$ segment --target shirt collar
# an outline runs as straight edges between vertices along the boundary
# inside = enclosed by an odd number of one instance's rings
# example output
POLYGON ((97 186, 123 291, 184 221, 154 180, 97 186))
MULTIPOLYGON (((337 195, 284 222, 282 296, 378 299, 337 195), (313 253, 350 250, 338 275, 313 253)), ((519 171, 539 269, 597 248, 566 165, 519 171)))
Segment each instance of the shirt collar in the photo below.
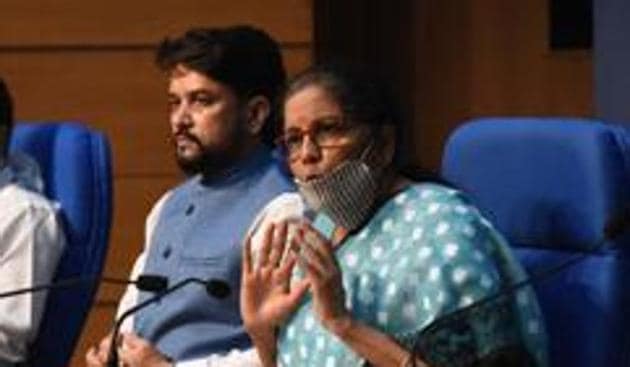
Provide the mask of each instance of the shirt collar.
POLYGON ((270 151, 265 145, 260 145, 244 158, 228 169, 220 175, 215 177, 201 177, 199 181, 202 185, 208 187, 229 185, 252 176, 252 174, 264 168, 273 159, 270 151))
POLYGON ((10 154, 5 160, 4 164, 0 169, 0 188, 10 184, 16 184, 26 189, 39 193, 43 193, 44 186, 43 181, 39 167, 33 159, 22 153, 10 154))

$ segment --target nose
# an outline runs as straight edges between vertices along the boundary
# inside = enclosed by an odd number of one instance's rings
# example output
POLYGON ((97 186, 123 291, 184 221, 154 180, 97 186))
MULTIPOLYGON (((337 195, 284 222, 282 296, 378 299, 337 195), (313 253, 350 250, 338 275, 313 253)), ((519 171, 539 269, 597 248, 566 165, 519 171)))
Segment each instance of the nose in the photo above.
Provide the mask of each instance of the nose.
POLYGON ((304 163, 313 163, 318 162, 321 158, 321 150, 319 146, 315 142, 312 138, 310 134, 304 134, 302 142, 300 149, 300 160, 304 163))
POLYGON ((192 119, 189 112, 186 103, 181 103, 172 109, 170 115, 170 119, 172 130, 176 132, 190 127, 192 124, 192 119))

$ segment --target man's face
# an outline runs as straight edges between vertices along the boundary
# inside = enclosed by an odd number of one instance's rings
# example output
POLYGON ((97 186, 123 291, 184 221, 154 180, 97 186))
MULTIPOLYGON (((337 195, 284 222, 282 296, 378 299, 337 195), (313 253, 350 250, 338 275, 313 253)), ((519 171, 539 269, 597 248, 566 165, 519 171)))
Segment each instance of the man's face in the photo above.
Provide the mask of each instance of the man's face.
POLYGON ((191 174, 202 172, 209 173, 219 171, 233 163, 238 153, 238 142, 245 132, 242 113, 238 97, 231 88, 200 73, 180 65, 171 72, 168 91, 170 123, 173 144, 174 144, 177 162, 184 172, 191 174))

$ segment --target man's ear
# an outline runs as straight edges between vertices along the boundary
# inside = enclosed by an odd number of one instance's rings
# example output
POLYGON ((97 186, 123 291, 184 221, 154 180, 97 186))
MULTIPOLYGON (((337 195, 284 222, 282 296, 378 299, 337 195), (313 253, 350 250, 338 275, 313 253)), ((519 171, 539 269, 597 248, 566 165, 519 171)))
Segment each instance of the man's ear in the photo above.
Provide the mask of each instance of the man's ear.
POLYGON ((247 130, 253 135, 258 135, 261 133, 267 119, 271 112, 271 105, 269 100, 267 97, 260 95, 256 95, 248 100, 246 108, 246 118, 247 130))

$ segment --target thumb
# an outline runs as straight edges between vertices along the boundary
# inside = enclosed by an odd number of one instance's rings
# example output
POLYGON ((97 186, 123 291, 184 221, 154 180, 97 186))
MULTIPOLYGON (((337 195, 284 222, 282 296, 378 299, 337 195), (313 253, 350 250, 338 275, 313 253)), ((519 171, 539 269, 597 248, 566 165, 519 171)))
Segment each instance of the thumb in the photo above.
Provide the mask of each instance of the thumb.
POLYGON ((144 340, 135 334, 133 333, 122 333, 120 336, 121 340, 121 344, 128 348, 136 348, 140 346, 144 341, 144 340))
POLYGON ((310 280, 308 279, 303 279, 291 285, 291 288, 289 297, 292 303, 297 303, 304 295, 309 289, 310 287, 310 280))

